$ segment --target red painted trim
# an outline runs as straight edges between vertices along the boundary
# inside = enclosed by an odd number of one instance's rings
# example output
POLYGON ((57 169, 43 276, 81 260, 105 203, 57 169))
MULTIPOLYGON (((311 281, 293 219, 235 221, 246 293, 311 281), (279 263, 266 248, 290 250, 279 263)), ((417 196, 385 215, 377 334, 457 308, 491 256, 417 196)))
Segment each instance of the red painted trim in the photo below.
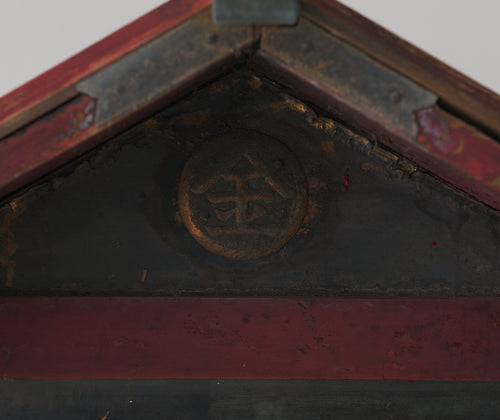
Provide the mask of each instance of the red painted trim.
POLYGON ((428 153, 438 159, 435 172, 439 173, 448 167, 448 177, 456 184, 462 184, 464 190, 474 195, 500 210, 500 144, 488 137, 469 125, 434 106, 416 112, 416 117, 419 128, 418 140, 428 153))
POLYGON ((291 65, 283 62, 268 52, 259 51, 250 63, 256 71, 277 82, 290 88, 294 95, 313 103, 338 116, 347 123, 367 133, 375 134, 380 141, 404 157, 451 183, 455 186, 494 208, 500 210, 500 143, 487 136, 471 125, 447 113, 436 106, 417 111, 415 116, 419 131, 418 138, 413 138, 402 133, 396 133, 353 108, 349 102, 349 98, 338 98, 337 94, 319 83, 311 76, 303 73, 291 65))
MULTIPOLYGON (((57 97, 56 101, 68 99, 76 94, 73 87, 76 83, 168 30, 196 13, 210 4, 210 0, 172 0, 124 27, 76 55, 8 94, 0 99, 0 126, 17 128, 48 111, 62 102, 54 104, 51 100, 57 97)), ((0 137, 8 133, 0 131, 0 137)))
POLYGON ((500 95, 481 85, 473 80, 368 19, 338 1, 332 0, 303 0, 301 6, 301 13, 329 32, 339 37, 377 60, 421 85, 436 94, 453 109, 459 110, 461 114, 494 132, 500 138, 500 95))
POLYGON ((144 378, 229 379, 271 379, 454 380, 500 381, 500 300, 356 300, 322 299, 307 301, 288 299, 213 299, 131 298, 2 298, 0 302, 0 376, 10 379, 136 379, 144 378))
MULTIPOLYGON (((58 110, 51 111, 63 101, 75 96, 74 86, 77 82, 176 25, 210 4, 209 0, 172 0, 4 97, 0 101, 0 136, 50 111, 49 115, 29 126, 22 132, 0 142, 0 196, 7 194, 95 146, 98 140, 94 126, 81 130, 70 125, 77 113, 85 112, 84 107, 78 108, 80 98, 58 110)), ((449 145, 458 144, 456 149, 440 150, 440 140, 426 126, 431 111, 423 110, 417 114, 420 129, 419 140, 382 135, 381 140, 388 138, 388 146, 491 206, 500 209, 500 145, 471 126, 433 107, 435 118, 445 122, 446 127, 439 122, 449 139, 449 145)), ((427 75, 426 71, 413 71, 412 61, 427 63, 428 56, 420 52, 410 59, 400 52, 409 49, 397 37, 387 38, 384 31, 374 24, 361 26, 368 30, 358 37, 356 28, 367 21, 343 6, 321 0, 312 0, 304 5, 306 15, 358 45, 370 41, 367 48, 380 60, 386 52, 388 65, 421 82, 418 77, 427 75), (340 27, 324 22, 323 15, 333 17, 340 27), (385 38, 390 39, 389 49, 379 48, 385 38), (371 33, 378 34, 372 40, 371 33)), ((450 102, 464 104, 469 115, 488 115, 487 110, 494 112, 481 123, 496 122, 497 108, 489 105, 498 103, 499 98, 472 82, 433 61, 424 85, 433 87, 450 102), (456 80, 461 89, 456 89, 455 83, 440 93, 439 89, 451 80, 456 80), (479 98, 479 104, 474 103, 475 98, 479 98), (470 100, 462 100, 462 94, 470 100)), ((280 75, 274 79, 286 78, 289 71, 303 96, 328 108, 332 103, 332 94, 303 75, 296 75, 292 69, 282 69, 277 61, 254 60, 257 66, 272 68, 265 71, 280 75)), ((372 132, 372 128, 364 115, 354 115, 347 109, 345 116, 355 119, 351 123, 372 132)), ((121 129, 128 123, 122 121, 121 129)), ((149 111, 143 108, 142 115, 149 111)), ((257 58, 265 56, 257 53, 257 58)))
POLYGON ((97 132, 94 122, 96 103, 94 99, 86 96, 81 96, 58 110, 48 115, 17 134, 0 142, 0 197, 22 186, 26 183, 43 175, 48 171, 81 153, 89 149, 88 140, 97 132))

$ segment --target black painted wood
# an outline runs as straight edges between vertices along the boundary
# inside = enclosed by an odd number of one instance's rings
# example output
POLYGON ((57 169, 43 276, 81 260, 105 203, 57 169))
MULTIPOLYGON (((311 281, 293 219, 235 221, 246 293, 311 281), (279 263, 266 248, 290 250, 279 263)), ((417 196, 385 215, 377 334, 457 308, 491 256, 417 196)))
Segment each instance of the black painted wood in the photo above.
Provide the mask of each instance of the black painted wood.
POLYGON ((213 381, 187 380, 129 381, 11 381, 0 381, 0 417, 11 420, 52 419, 81 420, 182 419, 273 419, 277 420, 306 419, 356 419, 365 418, 388 419, 498 419, 500 415, 500 385, 496 383, 381 382, 377 381, 213 381))
POLYGON ((386 152, 341 124, 316 113, 313 109, 289 96, 280 87, 258 78, 248 70, 239 70, 207 86, 112 140, 98 150, 35 186, 0 209, 0 294, 135 295, 212 295, 391 296, 499 296, 500 289, 500 215, 489 208, 462 195, 441 181, 386 152), (192 238, 180 220, 177 203, 177 183, 183 167, 195 147, 208 138, 233 129, 255 130, 280 140, 297 156, 308 178, 309 198, 308 216, 302 228, 286 246, 270 256, 252 261, 232 261, 209 253, 192 238))

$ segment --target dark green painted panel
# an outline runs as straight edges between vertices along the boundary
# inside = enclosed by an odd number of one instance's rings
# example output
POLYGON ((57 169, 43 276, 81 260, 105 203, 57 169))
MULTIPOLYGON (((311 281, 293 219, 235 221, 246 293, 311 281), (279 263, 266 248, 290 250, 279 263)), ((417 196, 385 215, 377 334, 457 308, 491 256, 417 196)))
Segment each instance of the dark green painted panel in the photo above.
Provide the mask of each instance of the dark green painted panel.
POLYGON ((239 70, 207 86, 109 142, 91 155, 30 190, 0 210, 1 294, 184 295, 417 296, 500 296, 500 215, 489 208, 462 195, 435 178, 385 151, 342 125, 316 113, 313 109, 291 97, 279 87, 257 77, 247 70, 239 70), (252 261, 232 261, 209 253, 193 239, 179 220, 177 201, 177 182, 191 151, 207 138, 236 129, 254 130, 272 137, 285 144, 298 158, 308 178, 309 204, 305 224, 287 245, 272 255, 252 261))

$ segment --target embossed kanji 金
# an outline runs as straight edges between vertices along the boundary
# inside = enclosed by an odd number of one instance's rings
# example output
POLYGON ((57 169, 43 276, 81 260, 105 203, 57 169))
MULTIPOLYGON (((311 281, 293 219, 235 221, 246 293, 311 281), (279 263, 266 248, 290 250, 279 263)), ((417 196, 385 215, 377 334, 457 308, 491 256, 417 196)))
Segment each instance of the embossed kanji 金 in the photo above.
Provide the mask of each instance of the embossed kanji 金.
POLYGON ((231 259, 245 260, 259 258, 275 252, 290 240, 302 223, 307 203, 307 194, 305 177, 299 161, 286 146, 274 139, 259 133, 241 130, 231 132, 207 141, 197 148, 184 168, 179 185, 179 207, 184 223, 194 238, 209 251, 231 259))

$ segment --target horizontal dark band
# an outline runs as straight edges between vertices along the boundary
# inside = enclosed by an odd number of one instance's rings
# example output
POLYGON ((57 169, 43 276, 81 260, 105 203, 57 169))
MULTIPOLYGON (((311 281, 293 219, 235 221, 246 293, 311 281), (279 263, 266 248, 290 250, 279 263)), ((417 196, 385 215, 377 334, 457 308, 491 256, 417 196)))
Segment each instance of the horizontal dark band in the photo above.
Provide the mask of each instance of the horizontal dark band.
POLYGON ((347 419, 370 418, 471 418, 492 419, 500 417, 500 383, 468 383, 369 381, 291 381, 205 380, 159 380, 155 381, 0 381, 0 403, 2 407, 2 415, 11 420, 30 419, 52 419, 79 420, 83 418, 96 420, 165 418, 188 419, 271 419, 340 418, 347 419))

